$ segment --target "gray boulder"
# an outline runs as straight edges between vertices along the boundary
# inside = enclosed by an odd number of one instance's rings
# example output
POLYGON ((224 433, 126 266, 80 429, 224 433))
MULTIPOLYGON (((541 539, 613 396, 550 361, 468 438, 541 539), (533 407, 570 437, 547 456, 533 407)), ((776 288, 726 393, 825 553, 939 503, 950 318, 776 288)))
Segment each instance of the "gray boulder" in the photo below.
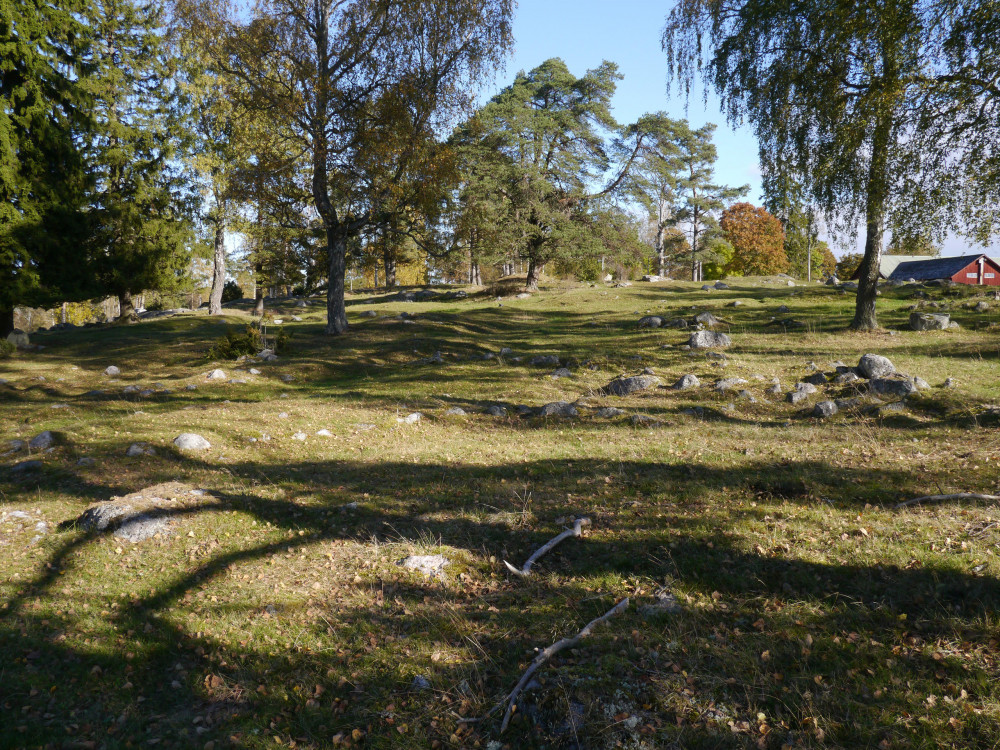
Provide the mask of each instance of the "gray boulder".
POLYGON ((675 329, 686 329, 690 326, 687 320, 683 318, 675 318, 677 319, 672 319, 663 323, 663 327, 675 329))
POLYGON ((639 320, 638 325, 641 328, 658 328, 662 326, 664 322, 662 318, 658 316, 645 316, 639 320))
POLYGON ((30 340, 27 333, 19 329, 16 329, 7 335, 6 340, 17 348, 21 349, 30 347, 30 340))
POLYGON ((453 407, 448 409, 445 413, 452 416, 466 416, 465 410, 460 407, 453 407))
POLYGON ((422 414, 418 412, 415 412, 410 414, 405 417, 399 418, 396 420, 400 423, 410 425, 418 423, 422 418, 422 414))
POLYGON ((862 356, 860 359, 856 370, 859 375, 868 379, 879 378, 885 378, 896 373, 895 365, 887 358, 883 356, 869 353, 862 356))
POLYGON ((813 415, 820 418, 827 418, 835 415, 838 411, 838 406, 834 401, 826 400, 816 404, 813 411, 813 415))
POLYGON ((379 314, 373 310, 366 310, 359 313, 359 317, 368 318, 376 318, 379 314))
POLYGON ((916 312, 910 313, 909 322, 910 328, 915 331, 946 330, 949 328, 950 318, 949 314, 937 314, 916 312))
POLYGON ((986 301, 982 301, 977 302, 973 309, 977 312, 986 312, 990 310, 990 305, 986 301))
POLYGON ((701 384, 699 379, 693 374, 685 374, 671 387, 675 390, 685 390, 700 387, 701 384))
POLYGON ((618 378, 610 382, 604 389, 608 394, 616 396, 625 396, 657 386, 660 382, 659 377, 644 375, 637 376, 618 378))
POLYGON ((36 460, 27 460, 16 463, 11 467, 10 472, 15 475, 33 473, 41 470, 44 467, 42 461, 36 460))
POLYGON ((787 393, 786 400, 792 404, 797 404, 802 402, 808 400, 810 394, 804 391, 798 390, 787 393))
POLYGON ((808 394, 815 394, 817 391, 817 387, 813 384, 809 382, 800 382, 796 384, 795 389, 796 391, 801 392, 808 394))
POLYGON ((508 412, 504 406, 500 405, 492 405, 486 409, 486 414, 497 417, 503 417, 507 416, 508 412))
POLYGON ((223 370, 219 369, 215 369, 206 374, 206 379, 216 381, 227 380, 227 375, 223 370))
POLYGON ((552 373, 551 377, 554 379, 567 378, 572 377, 572 373, 569 369, 565 368, 559 368, 552 373))
POLYGON ((540 416, 547 417, 553 416, 558 417, 574 418, 579 416, 579 412, 574 405, 563 401, 559 401, 546 404, 542 406, 539 412, 540 416))
POLYGON ((827 384, 829 380, 824 373, 820 372, 816 372, 805 379, 805 382, 816 386, 821 385, 827 384))
POLYGON ((714 285, 715 290, 728 290, 730 287, 722 281, 717 281, 714 285))
POLYGON ((904 398, 912 394, 917 392, 917 388, 911 381, 901 378, 874 378, 869 381, 869 386, 872 393, 876 396, 883 399, 890 398, 904 398))
POLYGON ((724 333, 707 330, 693 332, 687 344, 693 349, 716 348, 727 348, 731 346, 732 342, 729 336, 724 333))
POLYGON ((55 444, 55 437, 52 432, 46 430, 33 437, 28 444, 29 449, 39 451, 46 450, 55 444))
POLYGON ((175 438, 173 442, 174 446, 183 451, 201 451, 208 450, 212 447, 208 440, 198 434, 190 433, 184 433, 175 438))
POLYGON ((854 371, 848 371, 839 374, 835 377, 833 382, 837 384, 849 384, 860 380, 861 379, 854 371))
POLYGON ((116 366, 112 365, 107 367, 104 371, 104 375, 111 377, 118 377, 121 373, 120 369, 116 366))

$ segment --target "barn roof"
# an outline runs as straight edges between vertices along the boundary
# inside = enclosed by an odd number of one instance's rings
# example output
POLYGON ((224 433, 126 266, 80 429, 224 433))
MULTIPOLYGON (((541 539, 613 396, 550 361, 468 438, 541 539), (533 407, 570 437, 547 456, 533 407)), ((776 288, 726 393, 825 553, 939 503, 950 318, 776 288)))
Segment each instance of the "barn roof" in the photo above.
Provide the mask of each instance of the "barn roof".
POLYGON ((982 257, 989 258, 983 254, 935 258, 927 260, 910 261, 899 263, 888 278, 895 280, 905 280, 910 279, 921 280, 944 279, 950 278, 982 257))
POLYGON ((899 264, 906 262, 930 260, 936 256, 895 255, 891 254, 881 255, 879 271, 882 277, 889 278, 899 264))

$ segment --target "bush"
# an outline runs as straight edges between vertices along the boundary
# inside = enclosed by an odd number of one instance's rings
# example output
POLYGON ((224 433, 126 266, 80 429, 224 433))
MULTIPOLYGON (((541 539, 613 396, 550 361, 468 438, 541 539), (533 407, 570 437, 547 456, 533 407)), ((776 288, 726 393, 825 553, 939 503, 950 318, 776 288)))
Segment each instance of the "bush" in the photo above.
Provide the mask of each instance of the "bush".
POLYGON ((235 281, 228 281, 224 285, 222 293, 222 302, 227 303, 243 299, 244 297, 244 293, 242 287, 235 281))
POLYGON ((16 351, 16 346, 12 343, 4 339, 0 339, 0 358, 6 358, 12 356, 16 351))
POLYGON ((208 352, 208 359, 213 360, 235 360, 245 356, 254 356, 264 349, 269 348, 277 354, 287 348, 288 334, 286 330, 278 327, 274 333, 267 332, 266 338, 262 333, 261 327, 257 324, 246 325, 244 332, 240 333, 233 329, 228 329, 224 337, 217 342, 208 352))

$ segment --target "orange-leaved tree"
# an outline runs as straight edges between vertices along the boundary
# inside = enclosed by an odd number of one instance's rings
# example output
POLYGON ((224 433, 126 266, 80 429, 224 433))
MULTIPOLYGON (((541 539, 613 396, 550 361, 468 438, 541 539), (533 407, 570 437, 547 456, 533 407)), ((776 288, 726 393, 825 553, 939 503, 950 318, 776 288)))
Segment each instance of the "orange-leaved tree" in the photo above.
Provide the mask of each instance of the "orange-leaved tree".
POLYGON ((764 275, 785 272, 790 265, 784 249, 785 233, 780 221, 765 209, 756 207, 746 202, 734 203, 722 213, 720 225, 726 239, 734 249, 732 259, 727 268, 729 272, 745 275, 764 275))

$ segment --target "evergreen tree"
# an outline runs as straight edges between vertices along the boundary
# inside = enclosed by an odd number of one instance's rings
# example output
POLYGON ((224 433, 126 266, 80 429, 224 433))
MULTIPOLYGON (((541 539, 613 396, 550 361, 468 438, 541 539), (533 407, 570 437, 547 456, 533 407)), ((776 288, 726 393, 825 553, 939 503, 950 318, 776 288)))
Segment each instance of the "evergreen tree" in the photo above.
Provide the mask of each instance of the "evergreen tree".
POLYGON ((188 259, 185 250, 192 237, 190 217, 194 197, 188 191, 185 176, 175 162, 184 140, 175 74, 175 62, 162 32, 164 17, 161 7, 152 3, 138 4, 128 0, 100 0, 96 7, 90 60, 97 73, 85 82, 94 101, 95 132, 87 156, 96 183, 92 203, 93 243, 97 276, 104 289, 119 297, 122 323, 136 319, 131 295, 148 288, 170 290, 187 268, 188 259))
POLYGON ((677 174, 676 190, 678 204, 674 214, 675 222, 685 225, 688 229, 690 239, 692 279, 696 279, 698 261, 719 261, 718 253, 713 251, 713 244, 718 234, 718 213, 733 201, 749 192, 749 186, 734 188, 714 184, 714 165, 717 158, 717 151, 711 137, 716 127, 713 123, 694 130, 685 123, 677 123, 675 137, 676 153, 671 159, 677 174))
POLYGON ((83 60, 87 39, 83 2, 38 3, 15 0, 0 0, 0 180, 0 335, 12 329, 15 304, 52 302, 57 297, 81 298, 90 293, 87 274, 81 272, 79 252, 87 232, 82 210, 88 184, 76 136, 86 127, 86 98, 80 82, 89 72, 83 60))

